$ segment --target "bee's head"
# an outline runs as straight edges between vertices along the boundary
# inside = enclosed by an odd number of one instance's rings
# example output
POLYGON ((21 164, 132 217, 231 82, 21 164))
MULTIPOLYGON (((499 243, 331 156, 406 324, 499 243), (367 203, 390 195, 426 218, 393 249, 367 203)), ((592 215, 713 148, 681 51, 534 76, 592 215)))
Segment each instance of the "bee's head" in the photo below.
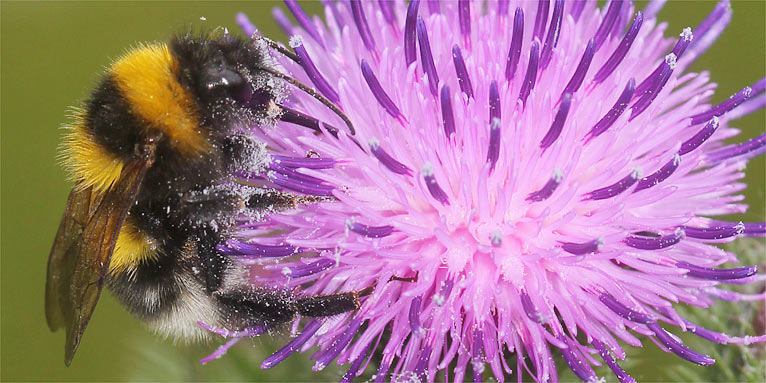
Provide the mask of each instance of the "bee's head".
POLYGON ((269 111, 275 104, 280 102, 285 93, 283 83, 262 69, 273 65, 266 51, 251 43, 233 37, 227 34, 205 38, 187 34, 178 37, 171 41, 170 48, 178 63, 180 82, 189 87, 196 99, 207 126, 227 126, 226 121, 243 115, 254 116, 258 121, 271 117, 269 111))

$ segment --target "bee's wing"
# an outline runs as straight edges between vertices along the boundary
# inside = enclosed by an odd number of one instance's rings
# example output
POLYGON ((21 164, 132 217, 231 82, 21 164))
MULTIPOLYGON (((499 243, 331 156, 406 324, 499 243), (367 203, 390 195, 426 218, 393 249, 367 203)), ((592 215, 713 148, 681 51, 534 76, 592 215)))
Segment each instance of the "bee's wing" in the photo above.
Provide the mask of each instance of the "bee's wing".
POLYGON ((65 364, 70 364, 99 297, 118 235, 130 208, 135 200, 146 172, 153 162, 156 143, 155 139, 149 139, 143 146, 140 154, 128 161, 123 168, 119 181, 103 194, 96 193, 91 188, 75 189, 71 193, 49 257, 46 287, 46 316, 49 327, 53 330, 66 327, 65 364))
POLYGON ((67 256, 68 252, 75 247, 75 243, 80 237, 90 215, 90 208, 91 202, 97 206, 101 201, 91 201, 92 187, 80 190, 74 188, 69 196, 65 210, 49 257, 46 287, 46 318, 49 327, 52 331, 66 325, 66 316, 62 309, 63 302, 58 297, 65 297, 67 288, 71 281, 78 260, 76 256, 67 256))

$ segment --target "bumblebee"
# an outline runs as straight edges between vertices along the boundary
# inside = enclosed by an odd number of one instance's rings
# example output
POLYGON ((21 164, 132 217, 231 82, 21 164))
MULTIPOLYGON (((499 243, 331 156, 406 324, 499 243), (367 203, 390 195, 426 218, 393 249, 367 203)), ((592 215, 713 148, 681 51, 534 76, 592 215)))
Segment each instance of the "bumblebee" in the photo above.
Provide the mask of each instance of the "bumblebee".
MULTIPOLYGON (((125 307, 159 333, 189 339, 205 338, 206 333, 197 322, 228 329, 269 328, 291 321, 299 315, 313 317, 329 316, 358 309, 360 297, 370 293, 370 289, 324 296, 303 296, 293 291, 253 286, 249 269, 216 251, 216 246, 234 233, 236 216, 305 202, 306 198, 234 182, 234 169, 258 172, 267 164, 267 149, 245 132, 253 126, 274 124, 280 117, 280 104, 288 93, 286 84, 303 85, 280 73, 269 55, 268 44, 259 44, 222 34, 204 37, 185 33, 166 42, 135 47, 113 63, 89 98, 76 113, 62 146, 62 160, 75 180, 49 257, 45 301, 47 322, 51 330, 66 328, 65 363, 70 364, 105 284, 125 307)), ((299 87, 326 102, 307 87, 299 87)))

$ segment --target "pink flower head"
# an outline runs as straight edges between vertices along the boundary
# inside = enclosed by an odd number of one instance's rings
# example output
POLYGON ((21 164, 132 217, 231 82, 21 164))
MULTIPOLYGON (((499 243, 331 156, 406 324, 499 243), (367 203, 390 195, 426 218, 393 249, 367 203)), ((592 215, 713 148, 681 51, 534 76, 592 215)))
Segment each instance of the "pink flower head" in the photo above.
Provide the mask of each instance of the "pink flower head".
MULTIPOLYGON (((766 134, 734 146, 721 141, 736 134, 729 121, 764 106, 764 78, 717 105, 708 104, 715 88, 706 73, 685 73, 685 69, 713 43, 732 17, 729 2, 721 1, 695 29, 687 28, 667 39, 655 16, 664 1, 653 1, 641 12, 629 2, 613 0, 599 10, 595 1, 406 2, 324 2, 325 20, 308 17, 293 0, 285 2, 300 25, 293 25, 277 10, 274 16, 291 37, 292 55, 276 57, 287 74, 312 85, 349 120, 302 92, 292 93, 275 128, 255 129, 253 134, 272 149, 269 170, 263 174, 242 174, 243 179, 281 191, 313 196, 312 201, 243 225, 239 236, 220 247, 260 270, 256 283, 301 288, 301 295, 323 295, 374 288, 357 310, 333 317, 294 322, 295 339, 262 363, 268 369, 294 352, 317 348, 315 371, 332 363, 351 364, 344 381, 363 373, 374 353, 380 358, 374 380, 462 380, 467 373, 474 378, 558 380, 553 358, 560 356, 582 381, 597 381, 592 365, 607 364, 622 382, 634 381, 617 363, 626 356, 621 342, 636 347, 649 340, 693 363, 709 366, 715 360, 683 345, 671 331, 688 331, 716 343, 744 343, 764 340, 766 336, 733 337, 700 327, 677 314, 676 303, 705 307, 717 300, 756 300, 764 297, 738 294, 719 288, 720 284, 762 281, 755 266, 726 269, 716 267, 736 258, 712 244, 766 234, 765 223, 721 222, 715 216, 743 212, 740 180, 746 160, 765 151, 766 134), (515 353, 515 365, 505 358, 515 353)), ((256 30, 242 14, 238 20, 249 35, 256 30)))

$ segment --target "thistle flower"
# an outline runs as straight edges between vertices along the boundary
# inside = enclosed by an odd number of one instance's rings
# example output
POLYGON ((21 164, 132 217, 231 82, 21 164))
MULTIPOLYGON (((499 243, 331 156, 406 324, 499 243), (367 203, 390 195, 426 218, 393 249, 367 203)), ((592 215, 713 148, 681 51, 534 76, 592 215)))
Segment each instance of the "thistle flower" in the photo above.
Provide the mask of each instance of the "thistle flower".
MULTIPOLYGON (((412 379, 418 381, 453 380, 515 377, 540 381, 558 381, 554 357, 560 356, 582 381, 598 380, 592 366, 607 365, 622 382, 634 381, 617 363, 626 356, 622 344, 639 347, 648 340, 692 363, 709 366, 715 360, 684 345, 675 334, 684 330, 715 343, 746 343, 766 340, 766 336, 731 336, 701 327, 678 314, 678 303, 707 307, 717 299, 737 301, 762 300, 764 294, 737 294, 719 286, 763 281, 755 266, 718 268, 737 257, 713 245, 745 236, 765 236, 766 223, 724 222, 713 217, 743 212, 741 172, 747 160, 766 151, 766 134, 729 146, 721 141, 738 134, 729 121, 763 107, 766 78, 756 81, 717 106, 708 104, 714 88, 706 73, 685 73, 685 69, 716 40, 731 18, 729 1, 721 1, 695 29, 686 28, 667 39, 655 16, 665 1, 653 1, 640 12, 629 2, 613 0, 599 10, 595 1, 487 2, 324 2, 325 22, 307 16, 295 1, 285 1, 299 25, 292 25, 279 10, 273 15, 290 36, 294 54, 278 58, 286 73, 313 87, 347 116, 353 130, 328 107, 299 92, 292 95, 276 128, 252 133, 273 150, 266 174, 241 174, 242 179, 282 191, 318 197, 309 203, 244 224, 237 238, 221 245, 221 249, 260 270, 253 283, 294 288, 309 296, 375 288, 372 294, 361 299, 361 309, 335 317, 295 321, 292 341, 261 364, 270 369, 292 353, 316 348, 315 371, 333 362, 350 365, 344 382, 362 373, 373 356, 379 359, 374 381, 412 379)), ((251 36, 256 30, 242 14, 239 22, 251 36)), ((254 334, 219 332, 233 340, 254 334)))
MULTIPOLYGON (((766 381, 766 350, 761 343, 728 345, 706 343, 701 338, 691 338, 688 343, 706 351, 716 360, 716 364, 707 368, 689 368, 690 364, 680 364, 670 369, 668 376, 674 381, 687 382, 713 381, 718 382, 753 382, 766 381)), ((752 333, 763 332, 766 318, 763 302, 759 303, 755 308, 750 305, 742 305, 735 302, 722 302, 708 308, 692 307, 683 307, 679 312, 688 318, 697 318, 703 326, 710 328, 727 328, 730 333, 752 333)), ((742 262, 754 263, 763 266, 766 262, 764 258, 766 251, 762 239, 746 238, 724 245, 725 250, 735 251, 742 262)), ((756 293, 763 290, 763 284, 751 284, 737 290, 741 292, 756 293)))

